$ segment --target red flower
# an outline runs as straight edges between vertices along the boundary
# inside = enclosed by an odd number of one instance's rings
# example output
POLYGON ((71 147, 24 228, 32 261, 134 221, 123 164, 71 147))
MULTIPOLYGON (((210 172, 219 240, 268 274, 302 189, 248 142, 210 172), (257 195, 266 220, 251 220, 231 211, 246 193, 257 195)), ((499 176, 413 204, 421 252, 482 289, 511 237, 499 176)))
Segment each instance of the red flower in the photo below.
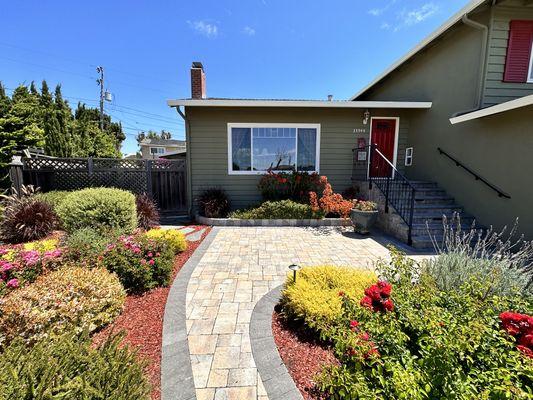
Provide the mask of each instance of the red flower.
POLYGON ((350 321, 350 328, 355 331, 358 326, 359 326, 359 322, 354 320, 350 321))
POLYGON ((519 345, 518 344, 517 349, 527 356, 531 358, 533 358, 533 350, 525 346, 519 345))
POLYGON ((361 306, 372 309, 372 299, 370 297, 366 296, 362 298, 360 304, 361 306))
POLYGON ((364 332, 358 336, 364 341, 368 341, 370 337, 368 333, 369 332, 364 332))
POLYGON ((350 356, 354 356, 358 353, 354 350, 356 349, 351 348, 347 350, 347 354, 350 356))
POLYGON ((381 300, 381 292, 378 286, 377 285, 373 285, 366 289, 365 288, 364 294, 372 299, 377 301, 381 300))
POLYGON ((391 299, 386 299, 382 304, 386 311, 392 311, 394 309, 394 305, 391 299))
POLYGON ((338 294, 339 297, 344 297, 345 296, 345 292, 343 291, 339 291, 338 294))
POLYGON ((389 283, 385 281, 380 281, 376 284, 380 288, 382 297, 390 297, 392 290, 392 285, 389 283))

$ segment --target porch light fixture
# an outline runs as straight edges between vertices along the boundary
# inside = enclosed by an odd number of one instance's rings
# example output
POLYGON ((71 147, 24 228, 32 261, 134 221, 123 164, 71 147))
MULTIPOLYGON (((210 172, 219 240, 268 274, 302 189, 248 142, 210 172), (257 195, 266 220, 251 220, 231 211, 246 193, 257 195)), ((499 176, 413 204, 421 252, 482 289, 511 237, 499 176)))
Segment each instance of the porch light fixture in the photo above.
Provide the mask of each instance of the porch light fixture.
POLYGON ((293 271, 293 278, 294 282, 296 282, 296 278, 297 272, 298 271, 301 269, 301 266, 294 264, 290 264, 288 268, 289 270, 293 271))
POLYGON ((367 125, 370 117, 370 113, 368 109, 366 110, 365 111, 363 115, 363 125, 367 125))

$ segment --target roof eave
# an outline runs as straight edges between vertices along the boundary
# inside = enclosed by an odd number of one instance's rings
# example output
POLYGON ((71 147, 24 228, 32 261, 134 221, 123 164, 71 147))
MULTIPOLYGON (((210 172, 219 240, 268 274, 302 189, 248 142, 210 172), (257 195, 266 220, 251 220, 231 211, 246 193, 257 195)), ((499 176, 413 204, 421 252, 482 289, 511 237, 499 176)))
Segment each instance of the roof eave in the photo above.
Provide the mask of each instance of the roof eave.
POLYGON ((168 106, 173 107, 185 106, 186 107, 256 107, 285 108, 289 107, 296 108, 390 108, 417 109, 428 109, 432 107, 432 102, 394 101, 301 101, 297 100, 293 101, 287 100, 208 100, 179 99, 177 100, 167 100, 168 106))
POLYGON ((450 124, 456 124, 473 120, 513 110, 519 108, 533 105, 533 95, 529 95, 503 103, 499 104, 455 117, 450 118, 450 124))

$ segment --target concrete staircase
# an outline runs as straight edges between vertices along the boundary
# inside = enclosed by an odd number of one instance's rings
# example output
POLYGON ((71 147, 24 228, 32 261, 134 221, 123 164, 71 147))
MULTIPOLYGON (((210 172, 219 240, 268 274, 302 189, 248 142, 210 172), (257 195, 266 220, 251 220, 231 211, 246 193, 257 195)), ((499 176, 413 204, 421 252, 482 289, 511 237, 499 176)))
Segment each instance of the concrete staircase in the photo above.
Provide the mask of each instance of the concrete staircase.
POLYGON ((454 198, 450 197, 436 182, 409 181, 415 187, 416 191, 412 231, 412 246, 420 249, 433 247, 430 235, 434 237, 438 243, 442 243, 443 233, 443 215, 451 222, 455 212, 458 213, 461 221, 462 229, 469 230, 474 221, 474 217, 464 212, 463 208, 455 202, 454 198))

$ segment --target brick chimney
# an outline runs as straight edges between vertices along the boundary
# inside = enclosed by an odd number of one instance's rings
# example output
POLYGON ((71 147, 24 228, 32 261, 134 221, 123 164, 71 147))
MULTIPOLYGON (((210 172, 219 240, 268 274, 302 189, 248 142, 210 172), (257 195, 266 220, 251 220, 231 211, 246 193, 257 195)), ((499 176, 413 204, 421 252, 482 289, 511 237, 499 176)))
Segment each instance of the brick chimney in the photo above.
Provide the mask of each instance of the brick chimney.
POLYGON ((206 99, 206 83, 204 69, 203 71, 203 66, 201 62, 193 62, 191 68, 191 95, 192 99, 206 99))

